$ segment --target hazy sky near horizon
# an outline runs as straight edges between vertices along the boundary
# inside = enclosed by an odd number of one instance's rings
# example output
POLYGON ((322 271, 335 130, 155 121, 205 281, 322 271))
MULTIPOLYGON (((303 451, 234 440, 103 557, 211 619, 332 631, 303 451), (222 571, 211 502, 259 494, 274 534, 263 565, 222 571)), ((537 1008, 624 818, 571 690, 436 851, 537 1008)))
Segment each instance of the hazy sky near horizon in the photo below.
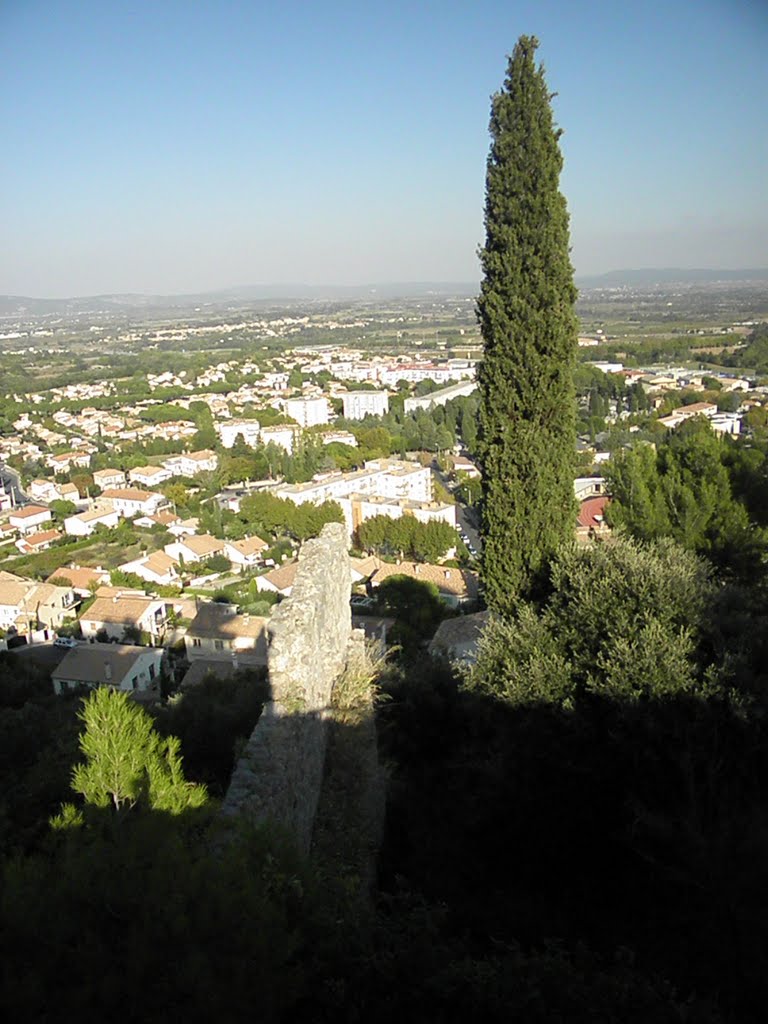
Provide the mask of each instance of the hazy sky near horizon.
POLYGON ((538 35, 566 162, 560 183, 571 212, 572 256, 577 275, 646 265, 731 268, 768 266, 768 133, 766 124, 768 5, 764 0, 652 0, 628 5, 600 0, 433 0, 388 3, 206 0, 0 0, 0 131, 2 139, 0 293, 58 297, 110 292, 189 292, 260 283, 356 284, 391 281, 472 281, 480 278, 476 250, 481 242, 490 95, 502 85, 507 57, 520 34, 538 35))

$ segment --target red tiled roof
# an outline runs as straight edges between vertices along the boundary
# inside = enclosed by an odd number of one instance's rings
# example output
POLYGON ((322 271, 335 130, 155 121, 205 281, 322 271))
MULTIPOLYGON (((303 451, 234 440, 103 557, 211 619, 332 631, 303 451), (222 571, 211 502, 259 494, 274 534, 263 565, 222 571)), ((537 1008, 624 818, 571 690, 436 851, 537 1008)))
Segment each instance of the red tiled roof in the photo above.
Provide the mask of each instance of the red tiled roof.
POLYGON ((578 517, 578 526, 587 529, 591 527, 596 529, 601 526, 606 506, 610 503, 610 499, 607 495, 585 499, 581 504, 578 517))

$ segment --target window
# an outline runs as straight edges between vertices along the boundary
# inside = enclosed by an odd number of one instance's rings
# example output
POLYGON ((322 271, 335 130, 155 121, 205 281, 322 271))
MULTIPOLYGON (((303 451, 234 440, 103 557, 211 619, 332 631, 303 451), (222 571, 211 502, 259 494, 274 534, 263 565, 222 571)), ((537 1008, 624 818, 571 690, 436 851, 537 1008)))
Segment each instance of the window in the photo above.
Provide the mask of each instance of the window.
POLYGON ((135 691, 138 687, 138 681, 139 683, 138 677, 133 677, 131 681, 132 687, 135 691))
POLYGON ((200 638, 193 638, 192 642, 192 646, 195 647, 200 647, 202 646, 202 642, 200 638))
POLYGON ((215 640, 214 642, 214 646, 215 650, 222 650, 224 646, 224 644, 222 640, 215 640))
POLYGON ((150 663, 149 668, 149 676, 150 680, 154 680, 156 672, 155 665, 150 663))

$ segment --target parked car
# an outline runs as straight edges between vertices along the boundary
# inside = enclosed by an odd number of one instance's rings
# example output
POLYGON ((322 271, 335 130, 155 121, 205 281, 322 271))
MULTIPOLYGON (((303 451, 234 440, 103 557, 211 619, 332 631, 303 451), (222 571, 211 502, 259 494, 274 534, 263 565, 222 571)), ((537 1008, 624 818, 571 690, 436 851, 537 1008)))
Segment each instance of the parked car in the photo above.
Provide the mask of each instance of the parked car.
POLYGON ((53 643, 53 647, 66 648, 78 647, 78 642, 75 638, 66 636, 56 637, 53 643))

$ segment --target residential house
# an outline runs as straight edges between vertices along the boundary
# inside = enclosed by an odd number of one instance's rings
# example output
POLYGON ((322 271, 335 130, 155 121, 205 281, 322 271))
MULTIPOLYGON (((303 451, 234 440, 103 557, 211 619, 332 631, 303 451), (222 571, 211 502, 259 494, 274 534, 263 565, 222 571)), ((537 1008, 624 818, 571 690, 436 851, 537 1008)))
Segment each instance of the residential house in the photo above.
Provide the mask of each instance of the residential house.
POLYGON ((290 596, 298 568, 298 561, 293 561, 274 569, 265 574, 255 578, 256 585, 258 590, 276 593, 284 597, 290 596))
POLYGON ((195 452, 183 453, 179 455, 175 455, 163 460, 163 465, 168 472, 174 476, 192 477, 203 472, 214 472, 218 465, 218 455, 212 450, 202 450, 195 452))
POLYGON ((149 636, 154 645, 161 645, 165 637, 168 624, 169 602, 164 599, 148 597, 134 592, 117 591, 108 591, 110 596, 97 596, 95 601, 80 618, 81 634, 86 638, 94 638, 102 629, 109 638, 120 641, 124 636, 126 628, 135 628, 149 636))
POLYGON ((267 545, 258 535, 241 540, 233 541, 225 541, 224 553, 233 565, 238 565, 243 570, 254 567, 260 564, 267 545))
POLYGON ((58 530, 52 529, 50 530, 28 534, 16 541, 16 546, 22 554, 32 554, 37 552, 46 550, 56 541, 61 539, 63 535, 58 530))
POLYGON ((81 451, 70 451, 61 454, 48 456, 46 460, 46 465, 56 473, 65 473, 70 471, 74 467, 87 468, 90 464, 91 457, 89 452, 81 451))
POLYGON ((479 590, 477 574, 469 570, 453 567, 425 563, 403 562, 395 564, 380 562, 370 578, 370 586, 375 589, 385 580, 393 576, 402 575, 412 579, 434 584, 437 588, 440 599, 451 607, 458 607, 477 601, 479 590))
POLYGON ((458 455, 460 456, 450 456, 448 460, 454 474, 462 473, 466 475, 469 479, 476 480, 481 478, 481 472, 475 463, 469 457, 458 455))
POLYGON ((28 496, 34 501, 49 503, 59 498, 59 493, 56 485, 53 481, 37 478, 30 482, 26 489, 28 496))
POLYGON ((443 620, 429 645, 429 651, 433 656, 444 657, 453 662, 470 665, 476 661, 479 640, 490 618, 489 610, 476 613, 443 620))
POLYGON ((74 690, 104 686, 128 692, 158 691, 163 655, 162 650, 131 645, 95 644, 82 644, 69 650, 57 667, 51 673, 54 692, 60 694, 74 690))
POLYGON ((161 585, 176 585, 179 581, 179 575, 177 569, 177 562, 163 551, 155 551, 138 559, 121 564, 118 568, 122 571, 137 575, 146 581, 161 585))
POLYGON ((131 488, 109 488, 104 491, 102 496, 110 501, 119 515, 128 518, 133 518, 139 515, 151 515, 168 502, 162 494, 131 488))
POLYGON ((92 568, 73 566, 60 567, 51 574, 45 582, 52 583, 57 580, 65 581, 79 597, 89 598, 98 586, 110 583, 110 573, 100 567, 92 568))
POLYGON ((594 497, 605 494, 606 490, 606 480, 601 476, 577 477, 574 482, 574 491, 577 501, 581 502, 588 498, 594 497))
POLYGON ((64 529, 67 535, 83 537, 92 535, 99 525, 110 529, 118 526, 120 518, 116 509, 110 504, 100 504, 93 508, 81 513, 68 517, 64 521, 64 529))
POLYGON ((23 508, 14 510, 9 517, 9 523, 23 534, 38 532, 40 527, 45 523, 52 521, 52 514, 49 509, 38 505, 29 505, 23 508))
POLYGON ((192 535, 181 538, 172 543, 164 546, 164 552, 180 564, 194 563, 207 560, 216 555, 225 554, 225 542, 204 533, 203 535, 192 535))
POLYGON ((124 472, 120 470, 107 468, 102 470, 96 470, 92 473, 95 485, 102 490, 109 488, 120 488, 124 487, 126 480, 124 472))
POLYGON ((178 538, 179 537, 190 536, 196 534, 199 527, 199 521, 197 517, 192 517, 185 520, 178 519, 174 522, 169 524, 167 528, 170 533, 178 538))
POLYGON ((26 632, 39 626, 55 629, 59 627, 66 618, 73 616, 77 601, 73 589, 26 579, 0 570, 0 628, 7 629, 14 627, 20 632, 26 632))
POLYGON ((66 482, 57 485, 58 498, 63 501, 67 501, 77 505, 82 502, 79 491, 76 485, 70 482, 66 482))
POLYGON ((190 662, 201 659, 236 658, 238 665, 267 665, 267 618, 238 614, 236 606, 212 602, 199 603, 197 613, 188 627, 184 638, 187 657, 190 662))
POLYGON ((137 467, 129 470, 128 476, 130 484, 138 484, 148 487, 157 486, 171 479, 172 475, 171 471, 164 466, 147 466, 137 467))
POLYGON ((582 543, 600 538, 610 534, 610 528, 605 520, 605 509, 610 501, 610 497, 603 495, 587 498, 581 502, 577 520, 576 535, 577 541, 582 543))
POLYGON ((156 526, 160 526, 169 529, 176 524, 180 523, 180 517, 175 513, 169 510, 163 510, 152 515, 137 517, 134 521, 134 525, 150 529, 156 526))

